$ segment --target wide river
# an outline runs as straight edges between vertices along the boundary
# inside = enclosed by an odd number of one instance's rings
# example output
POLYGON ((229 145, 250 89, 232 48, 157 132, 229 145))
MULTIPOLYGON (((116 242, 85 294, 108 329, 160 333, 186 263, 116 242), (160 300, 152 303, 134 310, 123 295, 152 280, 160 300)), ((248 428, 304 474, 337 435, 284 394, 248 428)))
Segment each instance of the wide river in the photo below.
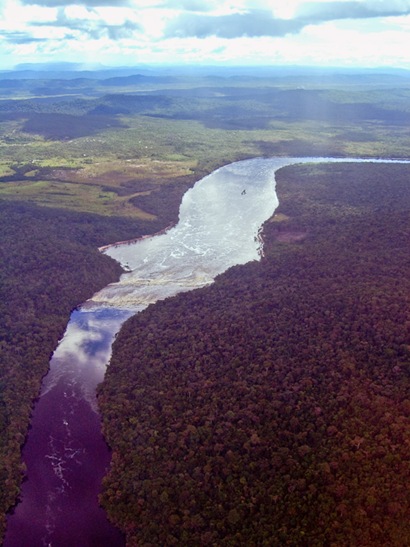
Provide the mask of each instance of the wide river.
POLYGON ((50 361, 50 371, 44 380, 39 400, 34 409, 31 429, 22 454, 27 467, 27 480, 23 483, 20 502, 8 519, 5 547, 52 547, 120 546, 125 544, 124 537, 108 521, 98 502, 101 480, 109 464, 110 454, 102 436, 95 394, 97 385, 102 381, 111 355, 111 345, 123 322, 132 315, 161 299, 210 284, 216 276, 232 266, 259 259, 261 255, 260 227, 274 212, 278 204, 275 188, 275 173, 279 168, 296 163, 319 162, 373 161, 388 162, 388 160, 370 160, 323 158, 285 158, 247 160, 225 166, 199 181, 184 196, 181 204, 178 224, 164 234, 141 239, 129 244, 110 245, 103 251, 121 263, 129 272, 123 274, 119 282, 111 284, 96 294, 72 314, 65 333, 50 361))

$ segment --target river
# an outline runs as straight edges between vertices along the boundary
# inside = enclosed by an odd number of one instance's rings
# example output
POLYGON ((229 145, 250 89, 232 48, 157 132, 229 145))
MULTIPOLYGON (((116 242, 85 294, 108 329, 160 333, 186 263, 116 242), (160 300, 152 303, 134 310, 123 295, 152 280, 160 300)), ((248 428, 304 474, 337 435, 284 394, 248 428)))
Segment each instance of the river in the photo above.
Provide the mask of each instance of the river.
POLYGON ((52 356, 49 373, 44 379, 39 400, 34 409, 31 427, 22 455, 27 468, 27 478, 22 485, 21 500, 8 519, 5 547, 51 547, 122 546, 125 542, 121 533, 109 523, 98 502, 101 481, 109 464, 110 453, 102 437, 95 393, 97 385, 102 381, 111 355, 111 345, 122 324, 127 318, 159 300, 212 283, 215 277, 232 266, 259 259, 261 255, 260 227, 274 212, 278 204, 275 188, 275 171, 290 164, 310 162, 375 161, 370 160, 323 158, 276 158, 247 160, 225 166, 197 182, 184 196, 181 204, 178 224, 163 234, 138 240, 130 244, 114 244, 104 248, 104 252, 118 261, 128 270, 117 283, 110 284, 72 313, 65 334, 52 356))

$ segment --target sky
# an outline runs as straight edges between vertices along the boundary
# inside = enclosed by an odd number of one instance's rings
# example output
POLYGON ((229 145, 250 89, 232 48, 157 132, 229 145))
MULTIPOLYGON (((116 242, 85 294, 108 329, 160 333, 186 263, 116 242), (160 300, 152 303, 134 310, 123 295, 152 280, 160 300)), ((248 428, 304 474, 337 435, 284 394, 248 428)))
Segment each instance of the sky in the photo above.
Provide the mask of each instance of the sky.
POLYGON ((22 63, 71 62, 87 65, 94 64, 128 66, 147 64, 293 65, 355 67, 371 67, 390 66, 410 69, 409 43, 410 29, 410 0, 128 0, 0 0, 0 68, 7 69, 22 63))

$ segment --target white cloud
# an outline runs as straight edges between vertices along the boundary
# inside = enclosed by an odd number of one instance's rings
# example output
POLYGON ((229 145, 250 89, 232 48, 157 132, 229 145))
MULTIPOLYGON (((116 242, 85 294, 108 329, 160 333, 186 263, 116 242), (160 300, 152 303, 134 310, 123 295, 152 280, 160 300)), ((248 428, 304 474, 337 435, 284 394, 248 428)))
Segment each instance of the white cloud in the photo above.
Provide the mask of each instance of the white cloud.
POLYGON ((296 13, 298 8, 301 3, 300 0, 287 0, 284 2, 276 2, 273 11, 275 16, 279 18, 286 19, 291 19, 296 13))
POLYGON ((69 5, 63 9, 64 16, 68 19, 79 20, 95 20, 99 19, 98 14, 92 10, 90 10, 83 6, 79 5, 69 5))
POLYGON ((265 0, 77 0, 73 3, 68 0, 4 0, 0 6, 0 59, 2 63, 55 60, 75 60, 86 55, 93 61, 129 63, 143 62, 248 63, 346 64, 410 66, 406 57, 410 19, 410 0, 265 0))
POLYGON ((139 18, 138 13, 134 10, 129 8, 117 7, 101 7, 93 9, 93 12, 96 16, 107 24, 115 25, 119 25, 124 24, 128 21, 137 22, 139 18))
POLYGON ((1 29, 6 29, 21 30, 25 27, 29 26, 32 21, 42 22, 48 22, 53 23, 56 19, 56 9, 37 6, 22 6, 9 1, 5 3, 1 11, 0 26, 1 29))
POLYGON ((146 38, 147 40, 151 39, 155 40, 160 39, 163 35, 165 27, 168 21, 172 20, 174 16, 174 11, 170 10, 158 10, 148 9, 142 11, 138 13, 138 19, 146 34, 146 38))
POLYGON ((389 18, 388 25, 389 23, 390 28, 396 29, 397 31, 401 31, 408 32, 410 29, 410 15, 406 15, 408 16, 402 16, 393 18, 389 18))

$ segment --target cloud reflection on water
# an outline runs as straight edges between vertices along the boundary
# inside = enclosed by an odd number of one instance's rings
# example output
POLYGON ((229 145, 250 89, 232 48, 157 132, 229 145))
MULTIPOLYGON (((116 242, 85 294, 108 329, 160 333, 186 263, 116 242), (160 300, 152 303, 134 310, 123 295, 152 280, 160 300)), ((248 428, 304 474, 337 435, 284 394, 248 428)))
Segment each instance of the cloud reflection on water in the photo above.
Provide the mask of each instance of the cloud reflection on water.
POLYGON ((53 355, 50 364, 50 371, 43 383, 41 396, 47 393, 61 381, 65 381, 67 389, 72 389, 72 395, 81 397, 87 400, 96 412, 95 391, 96 387, 103 379, 107 364, 110 358, 112 342, 122 323, 131 315, 129 311, 110 309, 85 312, 80 310, 75 310, 72 314, 64 336, 53 355))

